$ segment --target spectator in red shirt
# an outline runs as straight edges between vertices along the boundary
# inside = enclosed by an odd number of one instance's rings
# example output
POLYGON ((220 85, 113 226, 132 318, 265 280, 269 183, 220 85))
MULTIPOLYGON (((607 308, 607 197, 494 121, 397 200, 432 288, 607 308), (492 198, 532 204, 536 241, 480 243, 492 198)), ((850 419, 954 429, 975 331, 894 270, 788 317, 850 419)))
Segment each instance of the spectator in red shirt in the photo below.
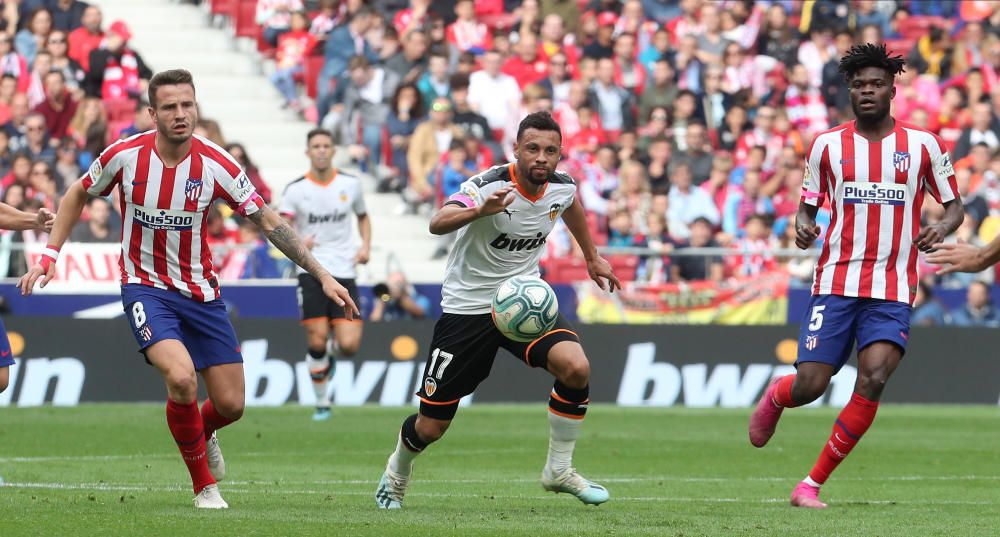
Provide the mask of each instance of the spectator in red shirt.
POLYGON ((532 34, 524 33, 515 47, 516 56, 509 58, 502 67, 502 72, 509 75, 515 79, 522 90, 529 84, 537 83, 548 75, 548 65, 545 59, 539 57, 536 37, 532 34))
POLYGON ((104 33, 101 28, 102 24, 102 13, 98 7, 91 5, 85 9, 82 19, 82 26, 72 31, 68 36, 69 44, 69 51, 68 56, 75 61, 86 71, 90 71, 90 52, 100 47, 104 37, 104 33))
POLYGON ((478 55, 492 48, 492 35, 487 25, 476 20, 475 3, 471 0, 458 0, 455 4, 455 13, 458 19, 447 27, 447 40, 461 52, 471 52, 478 55))
POLYGON ((226 151, 239 163, 255 188, 266 203, 271 203, 272 193, 266 182, 261 176, 257 167, 249 157, 243 145, 239 143, 231 143, 225 146, 226 151))
POLYGON ((647 73, 645 69, 636 59, 636 37, 632 34, 620 34, 614 42, 615 83, 635 95, 640 97, 646 87, 647 73))
POLYGON ((75 114, 78 104, 66 88, 65 80, 62 71, 54 70, 47 73, 44 80, 46 99, 33 110, 45 117, 47 130, 53 140, 59 140, 66 136, 70 122, 75 114))
POLYGON ((0 125, 7 123, 11 118, 11 101, 16 92, 17 80, 11 75, 5 74, 0 77, 0 125))
POLYGON ((294 76, 303 73, 305 57, 311 53, 316 43, 316 37, 308 31, 309 21, 307 14, 303 11, 292 13, 290 30, 280 35, 277 40, 276 63, 276 70, 271 77, 271 81, 285 99, 284 107, 289 107, 295 110, 299 110, 298 90, 294 76))
POLYGON ((27 191, 30 187, 30 176, 32 165, 32 159, 25 153, 19 152, 13 155, 10 170, 4 178, 0 181, 0 185, 4 190, 15 184, 21 185, 27 191))
POLYGON ((429 20, 429 11, 431 0, 410 0, 410 7, 398 11, 393 19, 393 25, 396 29, 400 37, 404 39, 407 34, 411 31, 421 29, 429 20))

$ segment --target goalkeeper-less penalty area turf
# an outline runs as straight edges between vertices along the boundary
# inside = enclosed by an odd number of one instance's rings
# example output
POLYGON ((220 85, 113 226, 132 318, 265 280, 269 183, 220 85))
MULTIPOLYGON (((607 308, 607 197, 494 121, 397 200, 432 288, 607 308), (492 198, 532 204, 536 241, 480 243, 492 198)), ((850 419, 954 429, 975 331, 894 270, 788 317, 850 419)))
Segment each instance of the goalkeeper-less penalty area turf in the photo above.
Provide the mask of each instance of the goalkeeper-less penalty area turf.
POLYGON ((219 432, 228 474, 220 489, 231 507, 223 512, 195 510, 188 475, 166 426, 162 404, 92 405, 71 408, 2 408, 0 416, 0 536, 224 536, 580 536, 640 535, 659 536, 996 536, 1000 528, 1000 407, 883 405, 872 428, 823 489, 821 498, 831 504, 827 511, 796 510, 787 504, 792 487, 807 474, 831 431, 836 409, 801 409, 786 411, 771 443, 765 449, 753 449, 746 438, 749 409, 627 409, 594 404, 589 411, 573 462, 581 474, 608 487, 612 500, 599 507, 586 507, 570 496, 543 492, 538 480, 547 452, 548 428, 544 404, 509 406, 476 405, 461 409, 447 436, 418 457, 403 511, 378 511, 373 493, 402 422, 412 408, 335 408, 330 422, 312 423, 309 407, 249 408, 241 421, 219 432))

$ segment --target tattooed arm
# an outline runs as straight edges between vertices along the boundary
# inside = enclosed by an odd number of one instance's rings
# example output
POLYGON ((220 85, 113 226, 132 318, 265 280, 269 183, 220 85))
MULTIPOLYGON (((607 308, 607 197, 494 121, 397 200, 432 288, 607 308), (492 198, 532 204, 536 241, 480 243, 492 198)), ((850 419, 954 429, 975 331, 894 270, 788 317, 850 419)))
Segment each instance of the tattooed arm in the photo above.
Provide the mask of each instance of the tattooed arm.
POLYGON ((345 288, 334 279, 327 270, 320 265, 296 231, 287 222, 266 205, 260 210, 246 217, 252 221, 261 229, 270 242, 292 261, 317 279, 321 284, 325 294, 340 306, 344 307, 348 319, 352 319, 355 314, 360 316, 360 312, 345 288))

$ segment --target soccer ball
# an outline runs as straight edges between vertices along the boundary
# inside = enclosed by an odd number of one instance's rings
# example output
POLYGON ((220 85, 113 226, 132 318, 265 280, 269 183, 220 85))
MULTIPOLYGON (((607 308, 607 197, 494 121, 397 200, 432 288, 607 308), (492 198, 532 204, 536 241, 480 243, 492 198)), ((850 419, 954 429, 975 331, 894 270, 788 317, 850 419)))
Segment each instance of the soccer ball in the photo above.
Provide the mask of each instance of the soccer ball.
POLYGON ((555 293, 547 283, 538 277, 523 275, 510 278, 501 284, 494 295, 492 302, 492 318, 498 330, 509 339, 520 342, 530 342, 540 337, 552 329, 556 322, 559 312, 558 303, 555 293))

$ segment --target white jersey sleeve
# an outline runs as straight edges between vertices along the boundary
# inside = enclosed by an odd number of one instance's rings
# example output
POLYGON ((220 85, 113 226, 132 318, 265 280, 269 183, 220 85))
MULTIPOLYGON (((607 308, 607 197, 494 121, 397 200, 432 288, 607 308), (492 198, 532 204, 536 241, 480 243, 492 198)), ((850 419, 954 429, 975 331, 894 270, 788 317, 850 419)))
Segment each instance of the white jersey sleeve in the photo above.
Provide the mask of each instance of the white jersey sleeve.
POLYGON ((367 210, 365 202, 363 193, 363 189, 359 181, 356 186, 356 194, 352 204, 352 208, 355 214, 359 216, 367 214, 367 210))
POLYGON ((278 211, 281 215, 294 220, 299 213, 301 197, 300 193, 302 189, 295 187, 300 181, 293 181, 286 186, 279 204, 278 211))

